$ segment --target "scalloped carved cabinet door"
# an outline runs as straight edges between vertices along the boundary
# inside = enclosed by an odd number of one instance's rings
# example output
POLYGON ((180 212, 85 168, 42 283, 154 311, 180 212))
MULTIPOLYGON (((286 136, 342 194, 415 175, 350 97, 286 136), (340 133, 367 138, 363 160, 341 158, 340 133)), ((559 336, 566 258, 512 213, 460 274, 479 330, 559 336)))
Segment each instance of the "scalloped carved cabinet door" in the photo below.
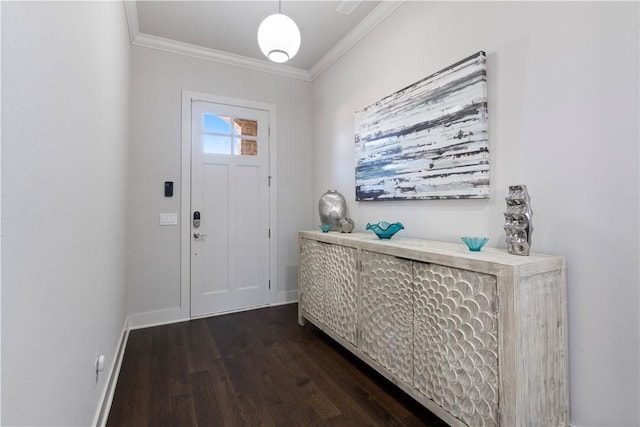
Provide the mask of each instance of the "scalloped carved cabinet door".
POLYGON ((357 337, 356 333, 358 321, 357 316, 357 304, 359 293, 357 263, 357 250, 349 247, 328 244, 310 240, 303 240, 301 247, 301 265, 305 266, 300 273, 301 300, 302 308, 311 315, 323 323, 340 336, 355 345, 357 337))
POLYGON ((362 251, 362 285, 360 335, 359 347, 367 355, 407 384, 413 383, 413 296, 412 261, 374 252, 362 251))
POLYGON ((357 249, 336 245, 330 245, 327 252, 328 261, 324 272, 325 278, 325 296, 326 306, 325 313, 327 326, 352 344, 356 345, 356 333, 358 321, 357 316, 357 307, 359 294, 357 264, 357 249))
POLYGON ((498 426, 498 344, 497 340, 498 326, 496 311, 497 290, 495 276, 438 265, 413 262, 414 286, 414 387, 420 392, 454 416, 470 426, 498 426))
POLYGON ((301 246, 300 265, 305 266, 300 271, 299 285, 301 290, 300 303, 303 309, 321 322, 325 323, 325 312, 326 302, 324 296, 324 271, 326 271, 326 266, 327 258, 326 253, 328 245, 316 241, 304 240, 301 246))

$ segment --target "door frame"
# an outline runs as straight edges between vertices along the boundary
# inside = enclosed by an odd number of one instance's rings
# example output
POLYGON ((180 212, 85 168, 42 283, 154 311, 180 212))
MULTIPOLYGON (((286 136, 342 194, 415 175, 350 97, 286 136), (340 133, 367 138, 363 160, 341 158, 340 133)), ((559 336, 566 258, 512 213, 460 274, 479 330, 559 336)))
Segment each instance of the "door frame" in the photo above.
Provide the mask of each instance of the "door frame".
POLYGON ((181 154, 181 190, 180 253, 180 307, 181 317, 185 319, 191 318, 191 301, 190 297, 191 287, 191 188, 191 108, 192 100, 202 101, 268 111, 269 115, 269 174, 271 183, 269 193, 269 225, 271 236, 269 240, 269 280, 271 284, 268 294, 268 306, 272 303, 276 291, 277 275, 277 214, 276 203, 277 199, 276 156, 276 134, 276 108, 275 104, 236 98, 214 95, 196 91, 182 90, 182 131, 181 154))

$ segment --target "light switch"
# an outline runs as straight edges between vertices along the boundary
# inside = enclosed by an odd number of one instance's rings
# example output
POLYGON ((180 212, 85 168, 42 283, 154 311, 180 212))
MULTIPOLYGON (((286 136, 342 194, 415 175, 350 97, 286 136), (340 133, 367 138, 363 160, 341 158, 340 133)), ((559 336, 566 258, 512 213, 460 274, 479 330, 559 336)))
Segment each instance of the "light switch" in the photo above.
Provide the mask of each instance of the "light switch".
POLYGON ((161 226, 170 225, 177 225, 178 223, 178 214, 176 213, 160 213, 160 224, 161 226))

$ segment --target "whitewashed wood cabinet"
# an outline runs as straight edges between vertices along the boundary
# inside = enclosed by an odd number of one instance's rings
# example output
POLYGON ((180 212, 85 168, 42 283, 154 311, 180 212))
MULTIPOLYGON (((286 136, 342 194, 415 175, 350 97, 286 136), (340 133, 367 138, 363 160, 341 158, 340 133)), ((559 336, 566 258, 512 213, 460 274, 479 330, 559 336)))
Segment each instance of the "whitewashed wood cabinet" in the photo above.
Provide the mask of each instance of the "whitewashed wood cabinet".
POLYGON ((563 257, 546 255, 516 256, 495 248, 485 248, 480 252, 469 252, 464 244, 446 243, 395 237, 387 241, 380 240, 372 233, 343 233, 299 232, 300 251, 299 290, 299 324, 310 321, 452 426, 566 426, 569 422, 567 331, 565 262, 563 257))

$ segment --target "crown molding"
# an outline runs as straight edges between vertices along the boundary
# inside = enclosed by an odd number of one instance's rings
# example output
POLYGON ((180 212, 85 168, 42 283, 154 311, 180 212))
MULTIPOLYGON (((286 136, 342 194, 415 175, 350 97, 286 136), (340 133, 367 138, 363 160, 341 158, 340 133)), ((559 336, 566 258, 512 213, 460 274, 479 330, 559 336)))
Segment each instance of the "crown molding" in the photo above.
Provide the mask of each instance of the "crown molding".
POLYGON ((311 81, 321 74, 382 21, 404 3, 405 0, 398 0, 384 1, 357 25, 309 70, 269 62, 182 42, 142 33, 139 29, 136 0, 123 0, 132 45, 150 48, 216 62, 279 75, 306 81, 311 81))
POLYGON ((188 56, 211 61, 245 68, 279 75, 283 76, 307 81, 311 81, 309 71, 293 67, 273 63, 230 53, 207 48, 191 44, 176 41, 146 34, 140 32, 136 37, 132 44, 138 46, 145 47, 188 56))
POLYGON ((392 1, 383 1, 342 39, 317 62, 310 69, 310 77, 312 81, 321 74, 349 50, 359 41, 405 2, 404 0, 392 1))
POLYGON ((135 39, 140 32, 139 29, 139 23, 138 18, 136 0, 131 1, 123 0, 124 5, 128 28, 129 30, 130 40, 133 45, 135 39))

